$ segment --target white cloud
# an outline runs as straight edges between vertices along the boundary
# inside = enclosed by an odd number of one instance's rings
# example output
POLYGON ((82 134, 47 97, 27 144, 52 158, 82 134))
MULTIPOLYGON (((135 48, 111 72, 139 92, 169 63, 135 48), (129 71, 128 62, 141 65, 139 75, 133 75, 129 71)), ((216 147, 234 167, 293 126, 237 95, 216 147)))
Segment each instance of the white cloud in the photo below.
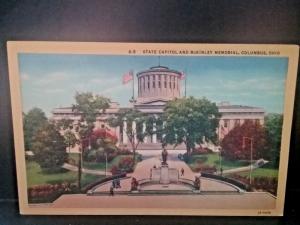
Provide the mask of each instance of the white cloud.
POLYGON ((26 73, 22 73, 21 75, 21 79, 25 81, 25 80, 29 80, 30 78, 30 76, 26 73))
POLYGON ((51 94, 57 94, 65 92, 65 90, 63 89, 48 89, 44 90, 44 93, 51 94))
POLYGON ((55 83, 69 80, 70 78, 69 74, 62 72, 55 72, 53 73, 48 74, 44 75, 41 75, 40 78, 36 79, 34 83, 36 85, 41 86, 45 86, 51 84, 55 84, 55 83))

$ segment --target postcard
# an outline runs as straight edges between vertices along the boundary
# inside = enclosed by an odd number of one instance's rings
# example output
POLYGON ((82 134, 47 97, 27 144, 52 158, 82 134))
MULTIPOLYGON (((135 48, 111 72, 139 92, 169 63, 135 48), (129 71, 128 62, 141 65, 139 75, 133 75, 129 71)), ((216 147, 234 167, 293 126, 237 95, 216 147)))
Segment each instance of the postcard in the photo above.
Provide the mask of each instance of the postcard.
POLYGON ((211 44, 109 43, 12 41, 7 43, 18 186, 20 213, 38 215, 184 215, 279 216, 283 214, 290 138, 295 90, 299 47, 291 45, 211 44))

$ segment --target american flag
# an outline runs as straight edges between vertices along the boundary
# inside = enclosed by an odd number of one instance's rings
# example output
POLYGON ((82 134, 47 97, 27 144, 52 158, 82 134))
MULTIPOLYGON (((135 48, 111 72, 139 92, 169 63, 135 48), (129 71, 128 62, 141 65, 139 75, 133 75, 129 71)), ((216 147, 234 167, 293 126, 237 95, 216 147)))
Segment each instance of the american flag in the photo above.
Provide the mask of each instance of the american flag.
POLYGON ((128 73, 124 74, 122 79, 122 83, 125 84, 132 80, 133 80, 133 71, 129 71, 128 73))

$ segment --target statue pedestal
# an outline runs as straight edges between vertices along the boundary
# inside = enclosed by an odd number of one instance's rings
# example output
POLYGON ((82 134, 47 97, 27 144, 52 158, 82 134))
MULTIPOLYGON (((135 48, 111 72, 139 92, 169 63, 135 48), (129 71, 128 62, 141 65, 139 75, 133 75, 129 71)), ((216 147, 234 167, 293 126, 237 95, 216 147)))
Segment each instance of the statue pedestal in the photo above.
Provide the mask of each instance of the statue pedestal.
POLYGON ((169 174, 169 170, 168 166, 165 166, 165 165, 161 167, 160 170, 161 174, 160 172, 160 183, 163 184, 168 184, 170 183, 169 174))

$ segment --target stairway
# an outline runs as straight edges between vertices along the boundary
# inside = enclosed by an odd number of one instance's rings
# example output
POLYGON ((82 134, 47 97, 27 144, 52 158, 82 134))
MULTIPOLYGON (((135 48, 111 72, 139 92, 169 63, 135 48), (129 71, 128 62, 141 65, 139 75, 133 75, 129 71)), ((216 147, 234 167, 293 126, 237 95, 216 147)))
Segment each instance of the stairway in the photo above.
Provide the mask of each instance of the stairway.
MULTIPOLYGON (((138 147, 138 150, 162 150, 162 146, 161 143, 140 143, 138 147)), ((179 150, 186 150, 186 146, 183 144, 179 145, 174 149, 179 150)), ((167 145, 166 148, 168 150, 173 150, 174 148, 175 147, 171 145, 167 145)))

